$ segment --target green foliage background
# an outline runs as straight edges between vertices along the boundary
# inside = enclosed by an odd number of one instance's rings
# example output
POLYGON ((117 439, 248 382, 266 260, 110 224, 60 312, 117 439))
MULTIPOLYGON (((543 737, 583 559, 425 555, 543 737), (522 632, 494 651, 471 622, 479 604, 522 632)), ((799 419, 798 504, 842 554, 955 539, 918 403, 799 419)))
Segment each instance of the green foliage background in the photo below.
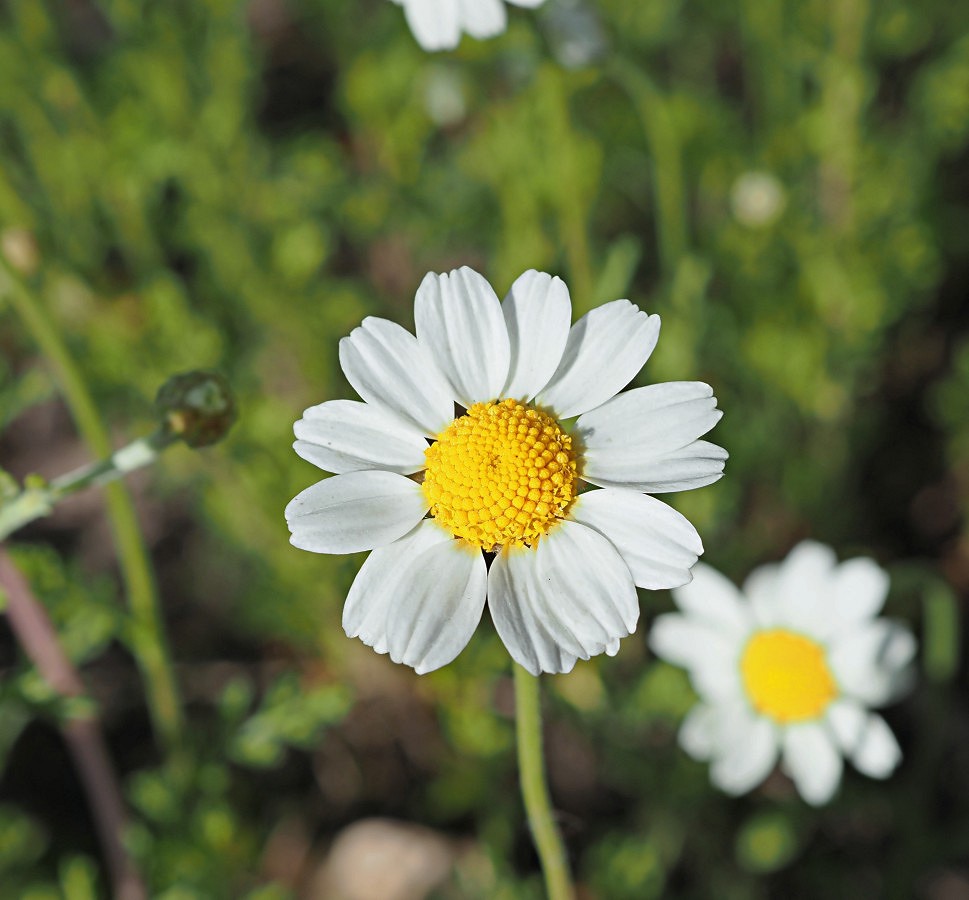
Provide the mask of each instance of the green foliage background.
MULTIPOLYGON (((848 772, 834 804, 810 810, 781 776, 739 801, 714 793, 704 769, 675 748, 675 728, 693 700, 683 674, 649 658, 642 628, 615 658, 580 663, 572 675, 545 679, 552 789, 584 896, 597 898, 940 897, 948 884, 969 893, 969 723, 961 642, 969 567, 964 515, 969 499, 969 7, 933 0, 550 1, 535 13, 512 8, 506 35, 433 56, 416 46, 399 8, 382 0, 199 1, 0 1, 0 238, 8 264, 24 273, 69 348, 118 444, 151 429, 150 397, 171 372, 217 367, 238 391, 241 419, 225 444, 197 454, 178 448, 132 487, 152 555, 179 685, 188 702, 190 756, 176 771, 153 744, 102 505, 91 494, 17 536, 16 558, 53 617, 94 696, 136 820, 131 845, 158 898, 302 897, 311 863, 344 824, 373 813, 419 822, 476 843, 438 897, 535 898, 542 892, 516 792, 508 658, 487 621, 454 665, 421 679, 342 635, 339 610, 361 558, 319 557, 290 548, 281 510, 318 473, 289 450, 292 423, 307 405, 351 394, 337 363, 337 340, 369 314, 412 325, 412 296, 424 272, 472 264, 502 292, 528 267, 563 275, 577 315, 620 295, 663 317, 661 341, 640 380, 707 380, 726 414, 712 437, 732 453, 722 482, 672 499, 704 536, 707 560, 736 579, 811 534, 846 555, 874 554, 894 575, 887 613, 907 620, 922 638, 919 681, 912 696, 887 712, 907 759, 887 784, 848 772), (312 850, 286 875, 267 864, 275 835, 296 821, 312 850)), ((85 899, 106 890, 84 802, 55 725, 69 713, 0 632, 0 897, 85 899)), ((51 370, 0 289, 0 465, 17 475, 56 475, 86 460, 51 370)), ((667 594, 642 594, 646 619, 672 604, 667 594)))

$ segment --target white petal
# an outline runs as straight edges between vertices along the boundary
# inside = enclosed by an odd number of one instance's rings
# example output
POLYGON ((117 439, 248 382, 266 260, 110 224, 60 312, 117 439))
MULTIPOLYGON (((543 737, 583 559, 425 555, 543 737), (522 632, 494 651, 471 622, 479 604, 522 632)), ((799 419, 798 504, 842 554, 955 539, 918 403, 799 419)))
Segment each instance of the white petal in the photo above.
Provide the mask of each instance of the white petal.
POLYGON ((713 761, 710 772, 712 782, 730 795, 740 795, 752 789, 762 782, 771 771, 776 761, 778 748, 776 733, 770 722, 760 717, 752 717, 743 732, 727 750, 713 761))
POLYGON ((774 627, 780 621, 780 609, 778 603, 779 590, 778 584, 780 565, 776 563, 770 563, 759 567, 753 570, 745 581, 742 590, 743 595, 747 598, 753 617, 757 624, 764 628, 774 627))
POLYGON ((571 320, 571 304, 568 287, 557 277, 531 270, 518 277, 501 306, 507 328, 511 350, 511 362, 506 384, 501 392, 502 396, 522 400, 531 399, 546 385, 559 365, 568 338, 571 320))
POLYGON ((732 582, 712 567, 701 563, 694 566, 692 582, 673 590, 673 597, 678 607, 690 617, 715 627, 736 643, 743 639, 750 631, 753 624, 747 604, 732 582))
POLYGON ((454 541, 453 536, 429 518, 422 522, 403 537, 389 545, 375 549, 365 560, 352 585, 344 607, 342 624, 349 638, 358 637, 365 643, 383 653, 387 652, 387 628, 388 614, 396 608, 402 594, 401 584, 412 561, 432 547, 454 541))
POLYGON ((850 756, 853 764, 862 773, 874 778, 887 778, 901 761, 902 753, 895 736, 883 718, 876 714, 869 714, 858 744, 850 756))
POLYGON ((480 619, 485 603, 487 583, 487 569, 481 551, 457 540, 437 543, 412 560, 398 586, 397 603, 387 612, 387 644, 392 661, 412 666, 418 674, 424 674, 451 662, 468 643, 480 619))
POLYGON ((425 50, 434 51, 456 48, 460 40, 460 29, 458 15, 458 6, 455 0, 404 0, 405 15, 409 26, 417 41, 425 50))
POLYGON ((597 307, 581 318, 570 331, 562 359, 550 382, 538 395, 537 402, 553 410, 557 418, 568 418, 591 410, 612 397, 632 380, 646 362, 655 346, 659 335, 660 321, 657 315, 649 316, 627 300, 617 300, 597 307))
POLYGON ((424 457, 428 444, 420 431, 377 406, 352 400, 333 400, 307 409, 293 427, 297 440, 292 446, 301 457, 327 471, 339 474, 358 470, 381 469, 407 475, 423 469, 425 465, 424 457))
POLYGON ((865 558, 856 558, 845 562, 838 566, 833 575, 833 595, 832 602, 840 619, 848 621, 855 621, 872 617, 878 614, 883 607, 889 588, 889 579, 887 573, 872 560, 865 558))
POLYGON ((392 472, 366 471, 337 475, 319 482, 300 493, 286 507, 285 514, 293 546, 314 552, 338 554, 357 552, 387 545, 409 532, 426 513, 428 506, 420 486, 410 479, 392 472))
POLYGON ((830 800, 839 784, 843 768, 842 758, 831 737, 821 725, 814 722, 786 726, 783 741, 783 767, 793 780, 801 796, 811 805, 822 805, 830 800))
POLYGON ((520 7, 532 8, 536 8, 544 3, 546 0, 505 0, 507 2, 520 7))
POLYGON ((690 570, 703 550, 701 539, 692 524, 679 513, 661 501, 634 491, 618 489, 604 489, 585 492, 578 497, 571 510, 571 518, 602 533, 617 549, 629 568, 636 585, 648 589, 672 588, 687 583, 691 577, 690 570))
POLYGON ((339 342, 340 363, 349 382, 364 400, 386 408, 416 427, 424 434, 434 437, 454 419, 454 395, 444 377, 414 336, 395 322, 368 316, 360 326, 339 342))
POLYGON ((594 451, 585 455, 582 479, 603 487, 625 487, 649 493, 662 493, 694 489, 713 483, 721 478, 728 454, 722 447, 702 440, 697 440, 684 447, 653 458, 638 458, 635 453, 628 455, 594 451))
POLYGON ((857 747, 864 728, 868 715, 867 711, 856 701, 850 698, 841 697, 830 704, 826 713, 827 722, 841 751, 846 755, 850 756, 857 747))
POLYGON ((614 465, 637 466, 673 451, 682 449, 713 428, 722 417, 711 387, 701 382, 671 382, 651 385, 623 392, 579 418, 576 429, 588 453, 594 461, 602 459, 606 465, 615 457, 614 465))
POLYGON ((473 37, 480 39, 490 38, 505 31, 507 24, 507 16, 504 4, 499 0, 458 0, 460 9, 460 19, 463 30, 473 37))
POLYGON ((727 638, 714 623, 700 621, 677 614, 663 614, 653 621, 649 637, 649 646, 659 657, 687 668, 694 688, 702 698, 713 701, 739 697, 741 690, 739 668, 740 645, 727 638))
POLYGON ((634 632, 639 614, 638 602, 632 578, 617 550, 602 535, 578 523, 566 521, 561 523, 534 548, 505 547, 495 559, 489 575, 489 607, 497 630, 513 658, 532 673, 561 671, 561 655, 586 659, 615 645, 613 641, 634 632))
POLYGON ((916 643, 910 631, 903 625, 884 619, 878 619, 861 624, 849 632, 841 634, 829 650, 828 662, 842 690, 869 705, 880 705, 892 698, 905 682, 905 670, 915 653, 916 643))
POLYGON ((446 274, 428 273, 419 287, 415 302, 415 321, 418 340, 447 377, 459 402, 467 408, 475 402, 493 400, 499 396, 508 374, 510 359, 510 344, 500 304, 490 284, 478 273, 466 266, 446 274))
POLYGON ((816 637, 824 637, 830 630, 832 619, 830 604, 832 579, 837 560, 832 549, 815 541, 803 541, 792 549, 780 565, 777 586, 778 593, 776 601, 779 607, 781 622, 816 637))
POLYGON ((679 730, 678 741, 682 749, 693 758, 702 761, 709 760, 719 748, 718 739, 718 707, 699 702, 686 716, 679 730))

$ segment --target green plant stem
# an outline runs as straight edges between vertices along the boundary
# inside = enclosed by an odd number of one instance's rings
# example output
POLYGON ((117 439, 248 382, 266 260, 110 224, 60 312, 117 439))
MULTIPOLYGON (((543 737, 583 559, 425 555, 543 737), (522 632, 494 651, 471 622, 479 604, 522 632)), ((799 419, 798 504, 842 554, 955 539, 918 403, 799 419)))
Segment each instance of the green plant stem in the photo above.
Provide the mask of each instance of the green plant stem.
POLYGON ((518 762, 522 794, 530 828, 542 867, 549 900, 573 900, 574 894, 564 846, 553 816, 545 775, 543 758, 540 703, 540 681, 515 663, 514 673, 518 762))
MULTIPOLYGON (((168 752, 176 752, 181 749, 184 723, 175 680, 163 631, 158 601, 147 552, 130 494, 122 481, 105 485, 107 510, 116 545, 131 616, 131 645, 144 679, 148 704, 156 735, 168 752)), ((84 380, 54 325, 50 321, 33 289, 0 256, 0 284, 13 308, 51 366, 80 433, 93 457, 104 460, 112 455, 111 441, 84 380)))

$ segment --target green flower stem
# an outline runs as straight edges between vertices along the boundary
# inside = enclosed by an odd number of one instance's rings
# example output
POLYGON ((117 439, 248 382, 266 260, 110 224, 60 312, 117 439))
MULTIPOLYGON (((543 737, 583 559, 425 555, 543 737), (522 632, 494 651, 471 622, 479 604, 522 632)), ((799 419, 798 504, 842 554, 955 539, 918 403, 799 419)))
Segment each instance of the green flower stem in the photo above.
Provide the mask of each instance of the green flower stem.
POLYGON ((564 846, 553 816, 543 762, 539 679, 529 674, 524 668, 515 663, 514 671, 518 762, 522 793, 531 832, 542 866, 549 900, 575 900, 564 846))
MULTIPOLYGON (((149 709, 156 735, 168 751, 176 751, 181 748, 184 729, 183 716, 160 616, 158 600, 147 553, 131 497, 124 484, 119 481, 105 486, 107 510, 114 536, 131 615, 131 646, 144 678, 149 709)), ((82 438, 94 458, 107 459, 112 456, 111 442, 86 384, 58 332, 47 316, 33 289, 0 256, 0 287, 52 368, 82 438)))

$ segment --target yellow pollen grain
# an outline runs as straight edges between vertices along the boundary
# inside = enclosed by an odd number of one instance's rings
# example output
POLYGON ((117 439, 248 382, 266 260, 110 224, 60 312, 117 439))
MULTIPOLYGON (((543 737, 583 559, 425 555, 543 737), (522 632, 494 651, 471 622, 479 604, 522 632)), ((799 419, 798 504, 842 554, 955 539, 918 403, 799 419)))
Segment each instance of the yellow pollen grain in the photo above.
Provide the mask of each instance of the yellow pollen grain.
POLYGON ((827 662, 824 648, 814 640, 784 629, 772 629, 755 633, 749 640, 742 654, 740 665, 743 684, 748 697, 755 710, 783 725, 818 718, 838 695, 838 688, 827 662))
POLYGON ((465 415, 455 419, 426 451, 426 468, 422 486, 434 518, 454 535, 489 551, 505 545, 533 545, 564 517, 576 494, 577 462, 570 438, 549 415, 510 399, 474 404, 465 415))

